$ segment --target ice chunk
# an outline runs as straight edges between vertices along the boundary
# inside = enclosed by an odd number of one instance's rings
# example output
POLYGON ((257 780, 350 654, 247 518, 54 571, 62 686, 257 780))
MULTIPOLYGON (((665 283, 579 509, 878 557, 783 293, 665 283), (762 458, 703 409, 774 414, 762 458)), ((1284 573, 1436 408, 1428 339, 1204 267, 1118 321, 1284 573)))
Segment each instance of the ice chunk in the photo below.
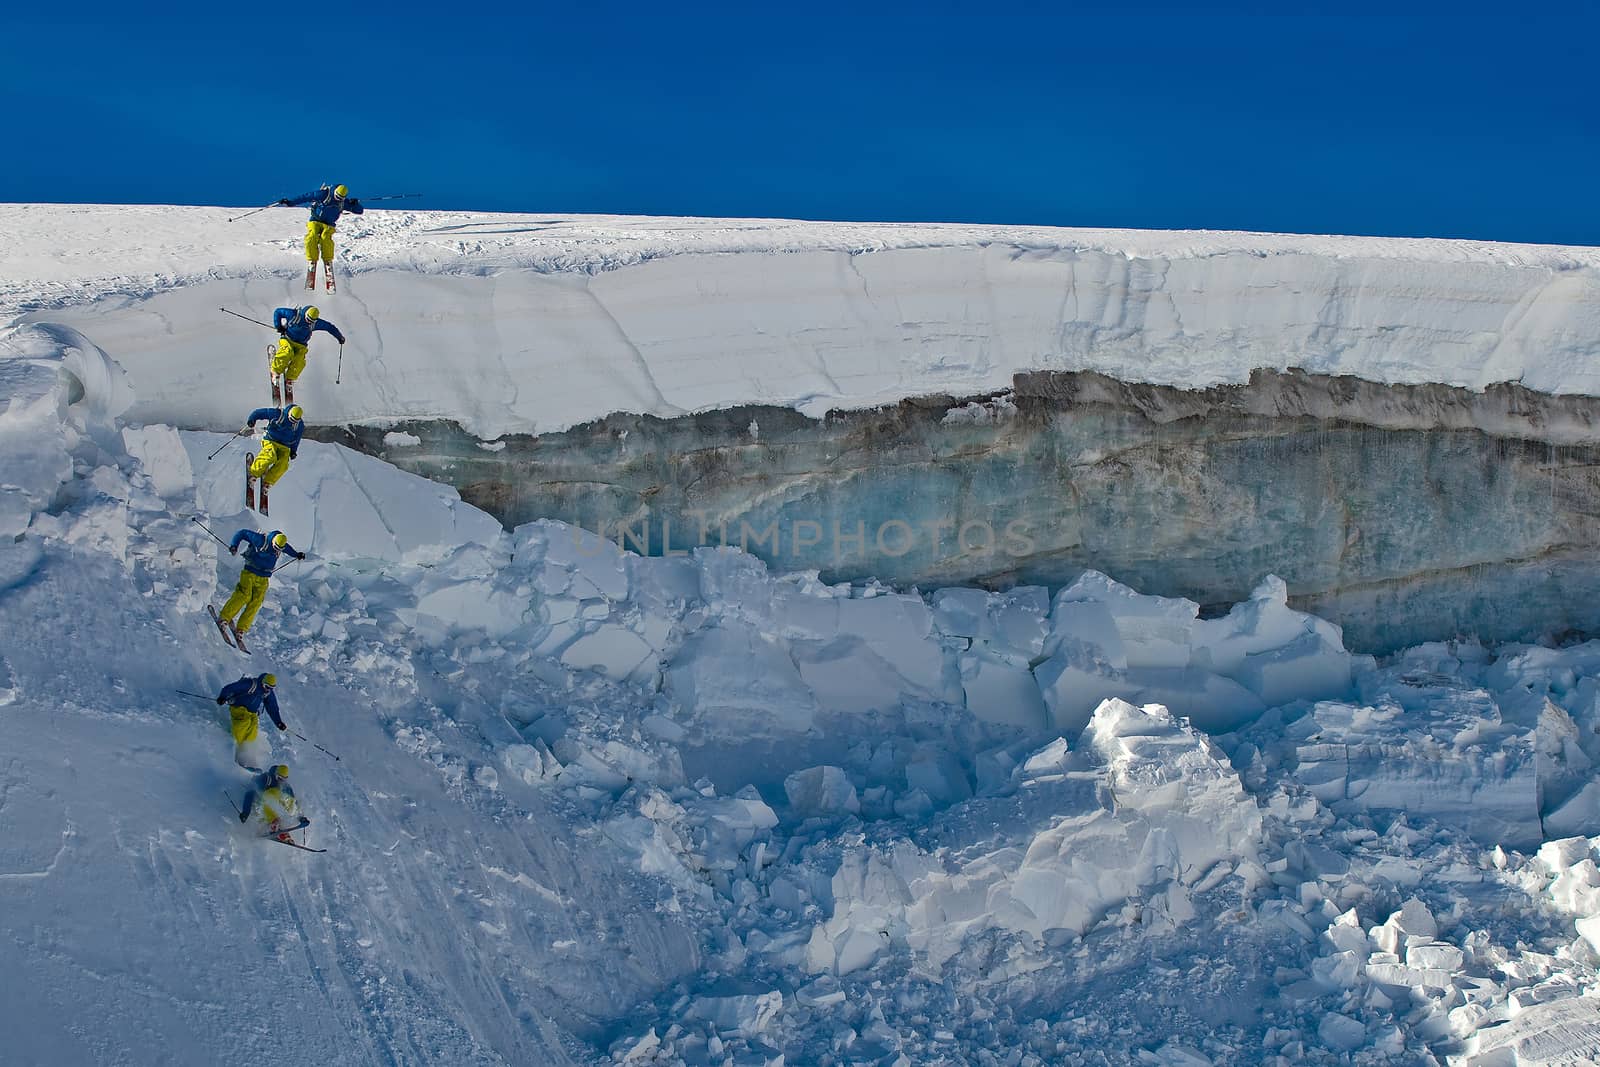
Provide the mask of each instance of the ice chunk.
POLYGON ((606 624, 578 638, 561 653, 561 663, 570 668, 595 671, 609 678, 638 680, 654 672, 657 652, 638 635, 626 627, 614 624, 606 624))
POLYGON ((1365 1024, 1354 1018, 1333 1011, 1323 1016, 1318 1026, 1318 1037, 1330 1048, 1343 1052, 1351 1052, 1366 1043, 1365 1024))
POLYGON ((684 1012, 685 1018, 707 1022, 724 1040, 731 1037, 754 1037, 766 1031, 780 1014, 783 1006, 783 994, 776 989, 764 992, 716 996, 695 996, 684 1012))
POLYGON ((860 812, 860 803, 854 786, 839 766, 824 765, 794 772, 785 779, 784 788, 791 808, 799 817, 821 816, 826 817, 841 814, 855 814, 860 812))
POLYGON ((1071 741, 1076 741, 1098 706, 1108 698, 1132 699, 1141 688, 1103 657, 1099 648, 1071 636, 1064 636, 1058 641, 1056 653, 1033 670, 1035 679, 1048 712, 1050 730, 1071 741))
POLYGON ((122 434, 124 445, 130 455, 138 459, 155 492, 163 497, 173 497, 188 490, 193 486, 194 476, 187 450, 183 447, 182 438, 176 430, 167 426, 157 425, 144 427, 123 427, 122 434))
POLYGON ((962 654, 958 659, 967 708, 981 721, 1015 727, 1029 736, 1039 736, 1046 728, 1048 712, 1038 684, 1027 668, 985 652, 962 654))
POLYGON ((905 773, 908 790, 922 790, 936 805, 945 806, 971 796, 971 784, 956 758, 941 746, 932 744, 919 745, 911 760, 906 764, 905 773))
POLYGON ((1320 633, 1306 633, 1284 646, 1247 655, 1233 676, 1245 687, 1257 695, 1265 706, 1270 707, 1301 699, 1329 699, 1345 696, 1351 687, 1351 657, 1341 646, 1331 643, 1320 633))
POLYGON ((1234 730, 1254 720, 1266 707, 1256 695, 1230 679, 1194 668, 1130 668, 1126 673, 1126 680, 1137 688, 1129 700, 1147 704, 1161 704, 1177 715, 1187 717, 1197 729, 1212 733, 1220 733, 1234 730))
POLYGON ((665 690, 686 709, 727 722, 743 736, 765 729, 801 733, 812 725, 816 711, 816 701, 790 656, 779 646, 765 640, 745 626, 729 623, 695 635, 686 642, 666 672, 665 690))
POLYGON ((1087 571, 1071 585, 1056 595, 1055 612, 1060 615, 1071 610, 1068 606, 1078 602, 1098 603, 1108 609, 1123 647, 1128 667, 1183 668, 1190 664, 1191 639, 1198 617, 1198 605, 1188 600, 1142 595, 1098 572, 1087 571))

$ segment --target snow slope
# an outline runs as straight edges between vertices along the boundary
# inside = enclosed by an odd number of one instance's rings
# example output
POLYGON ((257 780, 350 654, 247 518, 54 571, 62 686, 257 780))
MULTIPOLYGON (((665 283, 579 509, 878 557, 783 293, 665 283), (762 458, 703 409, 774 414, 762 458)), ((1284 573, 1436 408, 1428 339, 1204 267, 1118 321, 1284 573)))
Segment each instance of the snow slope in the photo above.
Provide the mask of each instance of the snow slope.
MULTIPOLYGON (((749 403, 788 405, 814 415, 933 393, 975 395, 1007 388, 1018 371, 1096 369, 1124 379, 1195 387, 1246 380, 1250 369, 1295 367, 1386 382, 1435 382, 1476 388, 1510 379, 1549 393, 1600 394, 1600 255, 1595 250, 1446 241, 1023 228, 376 211, 341 225, 339 263, 348 280, 323 309, 352 337, 340 369, 328 339, 318 338, 306 379, 314 423, 450 418, 484 438, 569 427, 616 410, 662 416, 749 403)), ((30 322, 75 328, 125 367, 139 397, 132 418, 223 430, 237 417, 239 376, 256 372, 269 332, 217 312, 222 305, 264 319, 276 305, 300 301, 302 211, 272 209, 229 224, 240 209, 0 205, 0 325, 30 322)))
POLYGON ((238 510, 240 444, 206 461, 223 436, 134 421, 136 377, 72 334, 28 331, 0 359, 0 931, 0 973, 27 976, 0 997, 6 1063, 211 1063, 259 1059, 349 1063, 1468 1064, 1586 1063, 1600 1057, 1600 647, 1424 645, 1383 663, 1346 653, 1337 627, 1286 607, 1283 583, 1269 577, 1227 615, 1202 619, 1192 602, 1143 595, 1092 571, 1064 590, 899 592, 781 575, 733 548, 641 559, 558 522, 504 530, 448 490, 335 446, 309 443, 274 497, 274 518, 314 555, 275 579, 249 660, 223 646, 201 611, 238 567, 191 517, 225 534, 254 518, 238 510), (242 787, 219 708, 202 697, 243 670, 277 670, 293 736, 274 737, 329 855, 311 856, 249 838, 219 795, 242 787))

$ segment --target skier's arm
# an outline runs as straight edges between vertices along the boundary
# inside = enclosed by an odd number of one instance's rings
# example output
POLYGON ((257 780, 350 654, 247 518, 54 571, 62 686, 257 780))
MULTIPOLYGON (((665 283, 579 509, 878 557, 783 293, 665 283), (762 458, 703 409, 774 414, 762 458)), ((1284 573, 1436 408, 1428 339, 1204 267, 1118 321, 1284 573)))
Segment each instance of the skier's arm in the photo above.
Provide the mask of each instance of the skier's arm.
POLYGON ((224 687, 220 692, 217 701, 220 704, 229 703, 235 701, 242 693, 244 689, 244 683, 237 681, 224 687))
POLYGON ((347 198, 344 204, 344 210, 351 213, 360 215, 364 213, 364 208, 357 199, 347 198))
POLYGON ((277 202, 284 206, 300 206, 308 204, 317 199, 320 194, 320 189, 306 194, 302 194, 296 197, 283 199, 277 202))
POLYGON ((346 340, 344 335, 336 326, 326 319, 319 319, 313 329, 328 332, 334 336, 340 344, 344 344, 346 340))
POLYGON ((236 554, 241 542, 247 542, 255 550, 259 550, 264 544, 264 535, 258 532, 245 529, 241 529, 235 536, 230 546, 230 552, 236 554))
POLYGON ((266 695, 265 707, 274 724, 280 731, 284 731, 288 728, 281 717, 278 702, 274 692, 270 691, 266 695))
POLYGON ((288 321, 292 319, 294 313, 293 309, 284 307, 276 308, 273 314, 273 324, 275 329, 281 334, 286 331, 288 321))
POLYGON ((243 801, 243 805, 240 817, 241 822, 247 821, 253 811, 255 803, 257 799, 257 792, 253 789, 246 793, 243 801))
POLYGON ((256 422, 264 420, 269 420, 275 417, 278 413, 278 409, 269 407, 265 407, 253 410, 247 419, 247 426, 253 427, 256 422))

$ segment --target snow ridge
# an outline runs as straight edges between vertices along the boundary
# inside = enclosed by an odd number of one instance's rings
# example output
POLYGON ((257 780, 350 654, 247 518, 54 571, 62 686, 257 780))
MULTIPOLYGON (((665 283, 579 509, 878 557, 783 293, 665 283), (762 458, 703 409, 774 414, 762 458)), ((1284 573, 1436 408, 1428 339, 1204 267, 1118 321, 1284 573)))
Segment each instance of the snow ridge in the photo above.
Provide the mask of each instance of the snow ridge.
MULTIPOLYGON (((1005 390, 1024 371, 1096 370, 1121 379, 1195 388, 1247 381, 1251 370, 1292 368, 1390 383, 1440 383, 1474 389, 1509 380, 1544 393, 1600 394, 1600 253, 1585 249, 1424 240, 995 227, 536 216, 374 211, 341 229, 342 300, 355 300, 382 329, 356 330, 345 354, 349 388, 335 389, 315 346, 306 380, 319 399, 311 418, 323 424, 452 418, 483 438, 568 428, 618 410, 660 416, 765 402, 816 415, 935 393, 976 396, 1005 390)), ((221 430, 241 368, 257 360, 255 327, 218 316, 218 306, 259 309, 299 299, 296 241, 285 238, 283 213, 267 211, 230 225, 222 208, 1 205, 0 323, 58 322, 77 327, 126 367, 142 400, 133 418, 221 430)))

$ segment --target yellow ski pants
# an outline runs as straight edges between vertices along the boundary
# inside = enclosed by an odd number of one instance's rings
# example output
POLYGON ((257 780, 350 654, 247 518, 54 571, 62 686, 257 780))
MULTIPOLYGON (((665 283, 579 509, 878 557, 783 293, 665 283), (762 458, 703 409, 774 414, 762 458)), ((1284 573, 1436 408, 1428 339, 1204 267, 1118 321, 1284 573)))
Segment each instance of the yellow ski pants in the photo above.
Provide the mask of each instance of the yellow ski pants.
POLYGON ((260 796, 260 808, 263 819, 276 828, 281 821, 287 821, 296 813, 297 801, 293 796, 284 794, 277 787, 266 789, 260 796))
POLYGON ((280 338, 275 349, 270 358, 270 373, 275 376, 281 374, 290 382, 296 381, 305 366, 308 346, 291 341, 287 338, 280 338))
POLYGON ((308 262, 313 264, 317 261, 319 249, 323 262, 330 265, 335 253, 333 236, 335 229, 335 225, 312 220, 308 222, 305 244, 305 251, 308 262))
POLYGON ((256 740, 259 735, 259 716, 242 706, 235 705, 230 708, 230 729, 236 745, 243 745, 256 740))
POLYGON ((269 584, 269 579, 265 576, 254 574, 247 570, 241 573, 236 587, 219 613, 222 619, 231 621, 236 611, 240 612, 236 625, 240 633, 248 632, 263 601, 269 584))
POLYGON ((290 462, 290 450, 285 446, 269 440, 263 440, 259 454, 250 466, 250 476, 260 478, 263 486, 269 488, 275 484, 288 469, 290 462))

